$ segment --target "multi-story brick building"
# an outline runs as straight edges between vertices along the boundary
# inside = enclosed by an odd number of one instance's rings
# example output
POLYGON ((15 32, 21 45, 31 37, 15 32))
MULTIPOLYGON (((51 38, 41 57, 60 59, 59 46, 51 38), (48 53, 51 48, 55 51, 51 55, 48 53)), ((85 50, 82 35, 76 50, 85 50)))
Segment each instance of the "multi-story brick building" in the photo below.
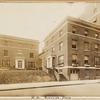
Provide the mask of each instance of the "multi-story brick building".
POLYGON ((94 24, 100 25, 100 2, 93 2, 95 3, 91 2, 93 3, 86 3, 86 6, 84 12, 80 17, 80 19, 90 22, 94 24))
POLYGON ((35 40, 23 38, 16 37, 4 35, 0 35, 0 69, 35 69, 33 68, 39 67, 39 42, 38 40, 35 40))
POLYGON ((100 77, 100 26, 92 24, 88 22, 74 18, 70 17, 68 17, 62 21, 45 39, 44 41, 45 43, 44 52, 42 58, 42 65, 43 69, 49 73, 54 74, 56 77, 58 81, 69 80, 78 80, 91 79, 95 79, 100 77))

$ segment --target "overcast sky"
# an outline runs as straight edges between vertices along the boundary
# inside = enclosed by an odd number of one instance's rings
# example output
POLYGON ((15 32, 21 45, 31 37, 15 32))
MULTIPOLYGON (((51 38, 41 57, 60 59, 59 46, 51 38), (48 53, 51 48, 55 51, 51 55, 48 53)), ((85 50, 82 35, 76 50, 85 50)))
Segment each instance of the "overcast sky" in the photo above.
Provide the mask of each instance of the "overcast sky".
POLYGON ((0 3, 0 34, 10 35, 20 37, 35 39, 38 39, 40 42, 40 52, 43 47, 43 41, 44 39, 53 29, 57 25, 68 15, 76 17, 79 17, 83 12, 85 7, 85 3, 81 2, 81 3, 76 2, 78 3, 71 4, 65 3, 0 3))

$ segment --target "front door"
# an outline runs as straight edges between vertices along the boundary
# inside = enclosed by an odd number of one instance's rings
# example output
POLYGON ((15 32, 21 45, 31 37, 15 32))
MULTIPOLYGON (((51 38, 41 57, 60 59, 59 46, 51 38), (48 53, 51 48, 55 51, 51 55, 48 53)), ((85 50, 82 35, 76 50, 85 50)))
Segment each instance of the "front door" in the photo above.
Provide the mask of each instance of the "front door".
POLYGON ((18 63, 18 68, 22 68, 22 61, 19 60, 18 63))
POLYGON ((19 69, 24 69, 24 59, 16 59, 16 68, 19 69))

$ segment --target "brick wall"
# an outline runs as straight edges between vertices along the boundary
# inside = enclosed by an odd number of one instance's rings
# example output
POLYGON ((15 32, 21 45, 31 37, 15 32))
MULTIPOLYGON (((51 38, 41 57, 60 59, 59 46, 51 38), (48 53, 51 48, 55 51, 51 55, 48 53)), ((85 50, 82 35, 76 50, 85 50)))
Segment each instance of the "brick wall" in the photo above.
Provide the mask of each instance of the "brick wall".
MULTIPOLYGON (((69 60, 68 58, 68 63, 71 67, 72 59, 72 54, 77 54, 78 61, 80 66, 84 66, 84 55, 89 55, 89 62, 92 67, 94 66, 94 57, 96 56, 100 57, 100 49, 99 47, 99 52, 95 52, 95 43, 99 44, 100 47, 100 41, 96 39, 95 40, 94 34, 97 32, 88 29, 89 31, 89 36, 84 36, 84 31, 82 31, 86 29, 84 28, 82 28, 78 27, 78 30, 76 34, 70 33, 68 35, 68 54, 69 60), (76 41, 78 42, 77 49, 72 49, 72 39, 78 40, 76 41), (85 51, 84 48, 85 44, 84 46, 84 42, 88 42, 89 44, 89 51, 85 51), (88 38, 91 37, 93 38, 88 38)), ((76 26, 75 25, 69 24, 68 27, 68 31, 71 32, 72 30, 72 26, 76 26)))
POLYGON ((29 41, 29 38, 27 42, 27 39, 22 40, 16 37, 4 36, 6 37, 0 37, 0 67, 5 67, 3 66, 2 65, 2 60, 9 60, 10 62, 10 68, 15 68, 15 59, 19 57, 19 58, 22 57, 24 58, 25 62, 25 68, 29 67, 28 66, 28 61, 32 61, 36 63, 36 64, 38 68, 39 60, 39 44, 38 40, 37 42, 33 40, 29 41), (8 56, 4 56, 4 50, 8 50, 8 56), (30 53, 34 53, 34 57, 32 58, 30 58, 30 53), (11 37, 11 41, 10 39, 11 37), (18 39, 15 39, 16 38, 18 39))

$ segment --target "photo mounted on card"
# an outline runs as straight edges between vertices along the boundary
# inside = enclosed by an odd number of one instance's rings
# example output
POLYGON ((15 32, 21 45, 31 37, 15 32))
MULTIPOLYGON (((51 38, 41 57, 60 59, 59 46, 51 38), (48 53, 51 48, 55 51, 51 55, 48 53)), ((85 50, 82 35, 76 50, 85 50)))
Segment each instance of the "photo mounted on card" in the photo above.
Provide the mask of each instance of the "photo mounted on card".
POLYGON ((61 2, 57 1, 53 2, 52 1, 44 2, 38 1, 40 2, 30 1, 15 1, 8 1, 9 3, 4 2, 4 3, 0 2, 0 96, 32 96, 32 99, 39 98, 38 96, 48 99, 70 99, 70 96, 100 96, 100 37, 100 2, 61 2))

